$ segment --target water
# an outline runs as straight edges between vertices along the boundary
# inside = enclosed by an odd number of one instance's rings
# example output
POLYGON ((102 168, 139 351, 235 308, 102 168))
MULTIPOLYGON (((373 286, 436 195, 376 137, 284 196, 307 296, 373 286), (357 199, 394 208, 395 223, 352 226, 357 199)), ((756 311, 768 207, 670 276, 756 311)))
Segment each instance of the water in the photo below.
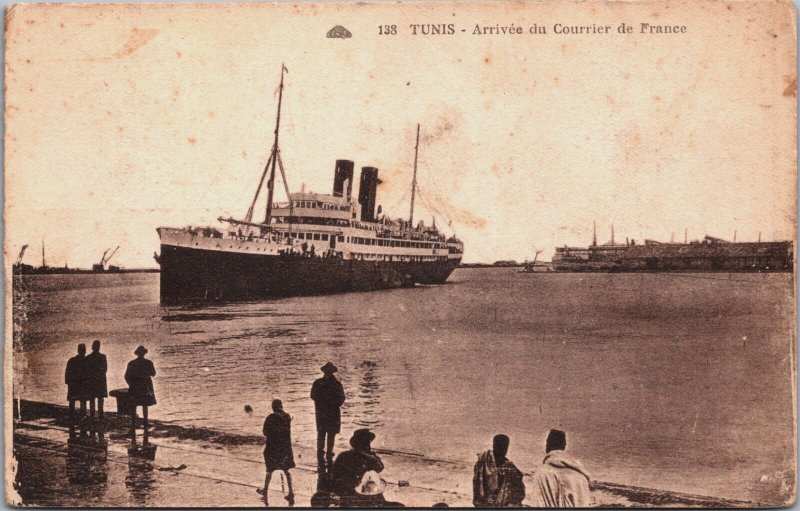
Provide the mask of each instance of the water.
POLYGON ((64 401, 63 367, 78 343, 101 339, 109 360, 109 389, 124 387, 123 370, 137 344, 147 345, 157 368, 156 389, 159 404, 151 409, 152 418, 258 436, 272 398, 281 398, 292 416, 295 442, 311 446, 315 441, 313 405, 307 395, 322 363, 335 361, 347 394, 339 451, 355 427, 371 427, 377 434, 376 447, 423 454, 435 458, 473 463, 477 452, 488 447, 492 435, 503 431, 512 437, 510 456, 526 472, 541 462, 546 431, 555 426, 568 432, 568 450, 584 462, 594 479, 767 503, 782 503, 794 485, 792 409, 793 321, 792 275, 786 274, 596 274, 519 274, 513 269, 458 269, 447 285, 195 308, 163 308, 158 305, 158 274, 27 276, 27 291, 20 295, 23 356, 15 356, 18 396, 59 404, 64 401), (254 414, 244 413, 246 403, 254 407, 254 414))

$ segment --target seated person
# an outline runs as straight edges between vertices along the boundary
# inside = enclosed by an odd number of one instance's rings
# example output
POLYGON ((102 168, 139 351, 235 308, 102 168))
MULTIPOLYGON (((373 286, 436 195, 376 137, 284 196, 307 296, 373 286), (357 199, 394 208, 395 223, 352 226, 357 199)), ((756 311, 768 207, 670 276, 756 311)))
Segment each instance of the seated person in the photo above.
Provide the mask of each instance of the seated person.
POLYGON ((522 472, 506 457, 510 442, 509 437, 501 434, 494 437, 492 450, 488 450, 480 455, 474 468, 473 487, 473 502, 476 507, 520 507, 525 497, 525 489, 522 472))
POLYGON ((353 434, 349 442, 353 449, 340 453, 337 457, 330 472, 331 491, 341 497, 341 503, 343 507, 357 506, 372 499, 365 499, 355 491, 360 485, 364 476, 368 471, 381 472, 384 467, 382 461, 371 449, 371 443, 376 435, 367 429, 358 429, 353 434))

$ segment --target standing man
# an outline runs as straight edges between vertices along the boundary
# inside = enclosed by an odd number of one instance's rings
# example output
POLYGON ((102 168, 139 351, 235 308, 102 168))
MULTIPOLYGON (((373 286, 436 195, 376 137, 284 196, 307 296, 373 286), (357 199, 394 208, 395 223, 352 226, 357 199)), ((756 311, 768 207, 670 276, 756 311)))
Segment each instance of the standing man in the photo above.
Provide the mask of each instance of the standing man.
POLYGON ((321 369, 325 376, 315 380, 312 386, 310 397, 315 403, 315 410, 317 433, 317 456, 319 464, 323 464, 326 459, 329 466, 333 460, 333 448, 336 434, 340 433, 341 421, 340 409, 345 400, 343 386, 334 375, 338 370, 334 364, 328 362, 321 369))
POLYGON ((565 453, 566 443, 566 436, 564 432, 559 430, 551 430, 548 435, 546 443, 546 455, 541 466, 536 471, 533 478, 533 492, 531 506, 536 507, 554 508, 563 507, 575 507, 584 508, 592 506, 592 502, 589 485, 590 479, 580 462, 571 458, 565 453))
POLYGON ((88 376, 89 401, 90 415, 95 417, 95 398, 97 401, 97 417, 102 419, 104 415, 104 398, 108 397, 107 384, 107 360, 106 355, 100 352, 101 343, 98 339, 92 342, 92 352, 85 358, 88 376))
POLYGON ((132 401, 133 409, 131 427, 131 437, 135 443, 136 411, 136 407, 141 406, 143 415, 144 439, 145 445, 148 440, 148 407, 157 404, 152 379, 157 374, 152 361, 144 358, 145 354, 149 351, 144 347, 140 345, 133 353, 138 357, 128 363, 125 375, 125 380, 128 384, 129 388, 129 396, 132 401))
POLYGON ((81 426, 80 430, 81 436, 85 436, 85 430, 83 419, 86 414, 87 385, 86 350, 85 344, 80 343, 77 348, 77 355, 69 359, 66 366, 65 375, 65 383, 68 387, 68 393, 67 397, 69 405, 70 420, 69 433, 70 438, 75 437, 75 428, 76 422, 80 422, 81 426), (75 402, 80 401, 80 418, 75 417, 75 402))

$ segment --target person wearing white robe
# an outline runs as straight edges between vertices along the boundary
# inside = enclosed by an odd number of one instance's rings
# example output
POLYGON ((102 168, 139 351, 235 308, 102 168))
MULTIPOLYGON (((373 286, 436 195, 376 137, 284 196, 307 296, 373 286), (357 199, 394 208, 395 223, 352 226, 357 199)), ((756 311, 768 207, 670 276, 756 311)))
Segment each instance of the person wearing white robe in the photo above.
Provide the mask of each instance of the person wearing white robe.
POLYGON ((565 453, 566 443, 566 436, 563 431, 551 430, 547 438, 546 455, 541 466, 534 472, 530 503, 533 507, 552 508, 575 507, 584 508, 593 506, 589 485, 590 478, 582 464, 565 453))

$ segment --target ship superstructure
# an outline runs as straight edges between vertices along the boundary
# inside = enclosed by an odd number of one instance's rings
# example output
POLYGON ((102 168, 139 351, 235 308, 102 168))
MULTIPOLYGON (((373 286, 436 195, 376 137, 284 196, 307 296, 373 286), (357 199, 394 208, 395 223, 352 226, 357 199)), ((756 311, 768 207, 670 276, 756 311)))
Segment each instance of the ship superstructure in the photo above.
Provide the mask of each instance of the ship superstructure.
POLYGON ((285 185, 286 175, 278 147, 283 81, 282 72, 273 149, 251 205, 243 219, 218 218, 226 227, 180 228, 160 227, 161 253, 157 259, 161 267, 160 301, 166 304, 191 301, 242 300, 284 296, 371 290, 444 283, 460 262, 463 254, 463 243, 453 236, 448 238, 437 229, 435 222, 429 226, 421 221, 413 224, 417 155, 419 148, 419 125, 412 183, 412 201, 408 220, 387 217, 377 204, 378 168, 362 166, 357 199, 353 197, 354 161, 336 160, 332 194, 306 192, 286 193, 289 201, 273 202, 276 169, 280 170, 285 185), (253 215, 265 178, 267 191, 266 215, 263 222, 253 222, 253 215))

